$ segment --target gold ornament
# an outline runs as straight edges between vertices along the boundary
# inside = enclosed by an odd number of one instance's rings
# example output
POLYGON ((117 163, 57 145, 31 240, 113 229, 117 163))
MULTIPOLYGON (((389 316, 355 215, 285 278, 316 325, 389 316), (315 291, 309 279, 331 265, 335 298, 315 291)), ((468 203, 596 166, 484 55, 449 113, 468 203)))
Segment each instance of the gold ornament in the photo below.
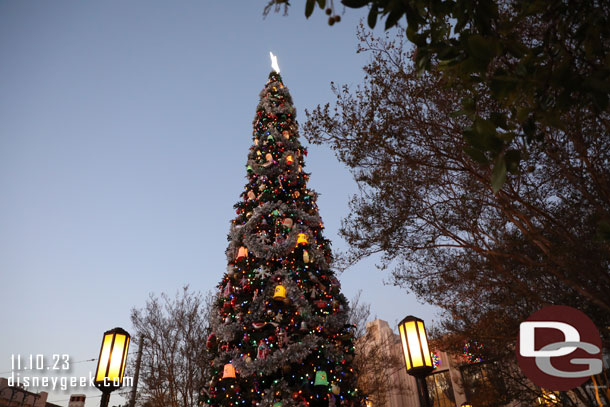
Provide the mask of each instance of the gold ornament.
POLYGON ((308 243, 307 235, 303 233, 299 233, 297 239, 297 245, 306 244, 308 243))
POLYGON ((275 300, 282 301, 286 300, 286 288, 282 285, 280 284, 275 287, 275 289, 273 299, 275 300))

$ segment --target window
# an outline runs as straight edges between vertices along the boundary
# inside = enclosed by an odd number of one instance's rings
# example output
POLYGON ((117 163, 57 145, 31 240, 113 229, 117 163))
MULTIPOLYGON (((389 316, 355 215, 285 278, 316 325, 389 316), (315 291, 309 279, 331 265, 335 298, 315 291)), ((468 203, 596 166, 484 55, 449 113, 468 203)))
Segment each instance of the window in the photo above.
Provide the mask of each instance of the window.
POLYGON ((490 361, 465 365, 461 367, 465 393, 468 400, 474 405, 482 407, 495 407, 510 402, 506 394, 506 390, 503 379, 500 374, 496 361, 490 361))
POLYGON ((450 374, 448 370, 437 372, 426 377, 427 386, 430 400, 433 407, 456 407, 452 384, 450 374))

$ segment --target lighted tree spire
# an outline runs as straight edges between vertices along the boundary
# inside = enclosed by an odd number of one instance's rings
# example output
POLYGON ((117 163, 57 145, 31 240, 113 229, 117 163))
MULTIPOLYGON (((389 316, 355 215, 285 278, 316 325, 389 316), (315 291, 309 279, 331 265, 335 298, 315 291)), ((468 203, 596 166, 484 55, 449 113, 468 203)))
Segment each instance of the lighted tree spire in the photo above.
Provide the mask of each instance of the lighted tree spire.
POLYGON ((279 64, 278 66, 277 56, 276 56, 271 52, 270 51, 271 64, 272 68, 275 72, 279 74, 280 73, 279 64))
POLYGON ((275 57, 271 54, 274 67, 261 94, 253 124, 253 144, 250 148, 246 168, 248 181, 242 194, 242 200, 235 205, 237 216, 232 222, 227 252, 228 267, 218 287, 219 291, 211 316, 212 333, 206 344, 213 357, 212 373, 205 403, 214 406, 253 406, 360 405, 351 364, 354 354, 353 335, 347 321, 347 301, 340 291, 340 284, 329 266, 332 260, 330 242, 322 236, 323 227, 316 204, 316 193, 306 187, 309 175, 303 171, 306 149, 300 144, 295 111, 288 89, 283 85, 275 57), (233 368, 237 373, 233 379, 233 368))

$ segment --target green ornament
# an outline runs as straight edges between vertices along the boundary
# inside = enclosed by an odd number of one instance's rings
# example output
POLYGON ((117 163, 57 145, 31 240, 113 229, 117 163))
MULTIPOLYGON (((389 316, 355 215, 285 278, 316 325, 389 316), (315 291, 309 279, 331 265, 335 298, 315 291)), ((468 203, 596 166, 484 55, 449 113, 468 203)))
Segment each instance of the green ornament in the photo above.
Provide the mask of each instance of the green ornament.
POLYGON ((273 405, 273 407, 281 407, 282 405, 282 403, 280 402, 275 402, 273 405))
POLYGON ((273 216, 280 216, 280 213, 278 209, 273 210, 271 213, 273 216))
POLYGON ((272 142, 274 141, 274 137, 271 135, 270 135, 267 137, 267 141, 272 142))
POLYGON ((253 169, 251 165, 247 165, 247 167, 246 168, 248 173, 252 173, 253 171, 253 169))
POLYGON ((327 374, 325 371, 321 370, 316 372, 314 386, 328 386, 329 383, 327 379, 327 374))

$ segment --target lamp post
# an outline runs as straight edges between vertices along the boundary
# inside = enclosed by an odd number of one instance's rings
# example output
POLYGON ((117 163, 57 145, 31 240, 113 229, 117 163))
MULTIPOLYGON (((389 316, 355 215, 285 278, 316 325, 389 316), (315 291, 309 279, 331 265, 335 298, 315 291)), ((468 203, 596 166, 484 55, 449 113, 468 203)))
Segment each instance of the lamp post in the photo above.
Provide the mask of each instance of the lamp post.
POLYGON ((407 316, 398 325, 406 366, 407 373, 415 377, 417 382, 418 392, 421 406, 427 407, 431 407, 428 392, 427 384, 425 378, 434 368, 428 344, 428 341, 423 320, 413 316, 407 316))
POLYGON ((115 328, 105 332, 103 338, 94 381, 95 386, 103 392, 99 407, 108 407, 109 400, 111 392, 121 387, 122 385, 130 339, 129 333, 121 328, 115 328))

